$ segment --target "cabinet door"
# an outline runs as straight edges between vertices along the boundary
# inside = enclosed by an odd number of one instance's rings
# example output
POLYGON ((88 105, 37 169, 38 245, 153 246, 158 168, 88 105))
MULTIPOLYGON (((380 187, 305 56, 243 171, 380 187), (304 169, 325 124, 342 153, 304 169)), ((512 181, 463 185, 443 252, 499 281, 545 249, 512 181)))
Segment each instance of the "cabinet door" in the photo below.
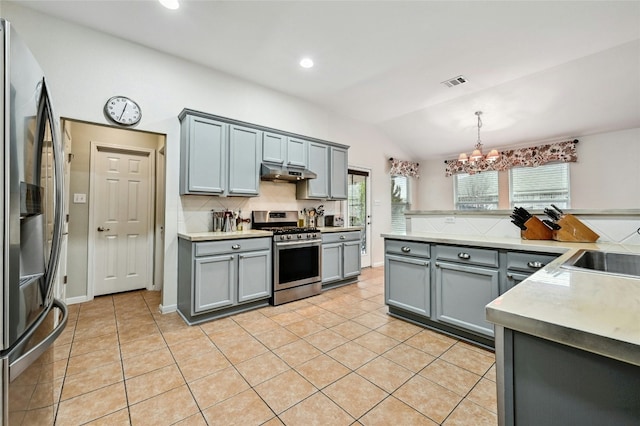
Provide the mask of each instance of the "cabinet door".
POLYGON ((307 180, 306 183, 308 186, 307 197, 323 199, 329 197, 329 147, 326 145, 315 143, 309 143, 308 151, 308 169, 317 174, 317 178, 307 180))
POLYGON ((342 243, 335 243, 331 244, 322 244, 322 283, 333 282, 342 279, 342 243))
POLYGON ((307 156, 308 142, 305 140, 289 137, 287 140, 287 166, 303 168, 307 168, 307 156))
POLYGON ((195 272, 194 293, 194 313, 230 306, 234 304, 234 289, 236 280, 234 267, 235 265, 235 255, 223 255, 221 256, 216 256, 196 258, 194 262, 195 272))
POLYGON ((428 317, 430 316, 430 263, 428 259, 415 258, 392 255, 386 255, 385 260, 385 300, 386 304, 393 306, 428 317))
POLYGON ((348 242, 343 243, 343 278, 348 278, 360 275, 361 265, 361 241, 360 240, 356 241, 348 242))
POLYGON ((330 150, 331 159, 330 164, 331 169, 330 182, 330 195, 331 199, 347 199, 348 167, 348 159, 347 150, 335 147, 331 147, 330 150))
POLYGON ((485 320, 485 306, 499 296, 499 272, 495 269, 442 262, 436 262, 436 320, 479 334, 492 337, 494 333, 492 324, 485 320))
POLYGON ((228 124, 194 116, 187 116, 182 125, 182 141, 181 194, 198 193, 219 194, 223 193, 226 185, 225 179, 226 173, 226 145, 228 124))
POLYGON ((238 255, 238 303, 264 298, 270 297, 272 288, 271 273, 271 250, 264 250, 266 251, 249 252, 238 255))
POLYGON ((231 125, 229 128, 229 179, 228 194, 245 196, 258 195, 259 189, 261 149, 262 132, 257 130, 239 126, 231 125))
POLYGON ((262 161, 284 165, 286 153, 286 137, 282 135, 266 132, 263 134, 262 153, 262 161))

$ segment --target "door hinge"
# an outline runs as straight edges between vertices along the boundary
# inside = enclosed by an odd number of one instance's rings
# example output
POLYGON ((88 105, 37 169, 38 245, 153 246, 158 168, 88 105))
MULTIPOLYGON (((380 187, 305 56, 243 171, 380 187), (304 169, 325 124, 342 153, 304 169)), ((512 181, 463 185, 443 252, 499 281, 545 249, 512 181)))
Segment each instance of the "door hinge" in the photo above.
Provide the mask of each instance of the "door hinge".
POLYGON ((69 214, 66 214, 66 221, 68 224, 69 220, 69 214))
POLYGON ((68 162, 70 163, 74 157, 74 154, 73 153, 69 153, 68 156, 68 162))
POLYGON ((67 284, 68 278, 68 277, 66 274, 63 279, 63 284, 67 284))

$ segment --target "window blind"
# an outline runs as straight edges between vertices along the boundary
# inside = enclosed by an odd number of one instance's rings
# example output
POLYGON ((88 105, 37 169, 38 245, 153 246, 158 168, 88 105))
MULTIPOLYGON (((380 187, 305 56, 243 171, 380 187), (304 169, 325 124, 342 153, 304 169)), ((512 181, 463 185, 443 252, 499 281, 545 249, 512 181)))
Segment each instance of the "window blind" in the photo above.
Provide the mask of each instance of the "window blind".
POLYGON ((552 163, 536 167, 521 167, 510 169, 510 193, 511 207, 517 206, 526 208, 541 209, 547 207, 552 203, 560 207, 568 208, 570 199, 569 170, 569 163, 552 163))
POLYGON ((454 181, 454 202, 456 210, 493 210, 498 208, 498 202, 499 198, 498 193, 498 171, 486 171, 488 172, 477 173, 472 175, 468 174, 456 174, 454 181))

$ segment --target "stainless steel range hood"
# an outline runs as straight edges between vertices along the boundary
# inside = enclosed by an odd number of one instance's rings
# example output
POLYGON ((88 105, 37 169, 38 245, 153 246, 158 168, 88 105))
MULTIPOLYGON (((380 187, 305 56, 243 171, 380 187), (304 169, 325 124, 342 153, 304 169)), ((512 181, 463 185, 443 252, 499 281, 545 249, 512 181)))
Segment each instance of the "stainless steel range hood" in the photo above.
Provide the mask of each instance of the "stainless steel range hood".
POLYGON ((279 165, 275 165, 266 163, 262 163, 261 170, 261 180, 266 181, 283 181, 295 183, 302 180, 311 179, 315 179, 318 175, 307 169, 287 168, 279 165))

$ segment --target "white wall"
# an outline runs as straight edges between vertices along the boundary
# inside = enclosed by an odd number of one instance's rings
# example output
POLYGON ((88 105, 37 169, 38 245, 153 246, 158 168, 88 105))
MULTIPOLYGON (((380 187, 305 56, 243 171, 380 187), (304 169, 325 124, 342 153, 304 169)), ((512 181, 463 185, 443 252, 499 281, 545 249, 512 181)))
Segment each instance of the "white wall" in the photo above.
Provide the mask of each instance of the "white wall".
POLYGON ((180 217, 184 218, 182 201, 178 194, 180 126, 177 116, 184 107, 341 143, 350 146, 349 163, 372 169, 373 199, 377 200, 373 209, 373 264, 382 264, 383 246, 379 235, 390 230, 390 205, 388 167, 388 157, 407 158, 384 135, 369 126, 338 116, 302 100, 252 84, 228 75, 98 32, 35 12, 12 3, 2 3, 2 16, 11 22, 39 60, 49 81, 57 114, 64 117, 106 124, 102 111, 105 100, 116 94, 127 95, 138 101, 143 111, 142 119, 137 129, 166 134, 166 192, 165 283, 162 302, 165 310, 176 306, 177 294, 177 235, 180 217))
MULTIPOLYGON (((600 210, 607 209, 636 209, 640 207, 640 128, 635 128, 599 134, 575 137, 580 141, 577 146, 578 162, 570 164, 571 208, 600 210)), ((444 177, 444 159, 432 159, 430 160, 421 160, 421 178, 418 184, 418 203, 411 207, 415 210, 450 210, 454 208, 453 197, 453 177, 444 177)), ((501 193, 508 192, 508 179, 501 179, 501 193)), ((525 145, 532 146, 550 142, 534 142, 525 145)), ((509 209, 508 199, 506 204, 500 208, 509 209)))

